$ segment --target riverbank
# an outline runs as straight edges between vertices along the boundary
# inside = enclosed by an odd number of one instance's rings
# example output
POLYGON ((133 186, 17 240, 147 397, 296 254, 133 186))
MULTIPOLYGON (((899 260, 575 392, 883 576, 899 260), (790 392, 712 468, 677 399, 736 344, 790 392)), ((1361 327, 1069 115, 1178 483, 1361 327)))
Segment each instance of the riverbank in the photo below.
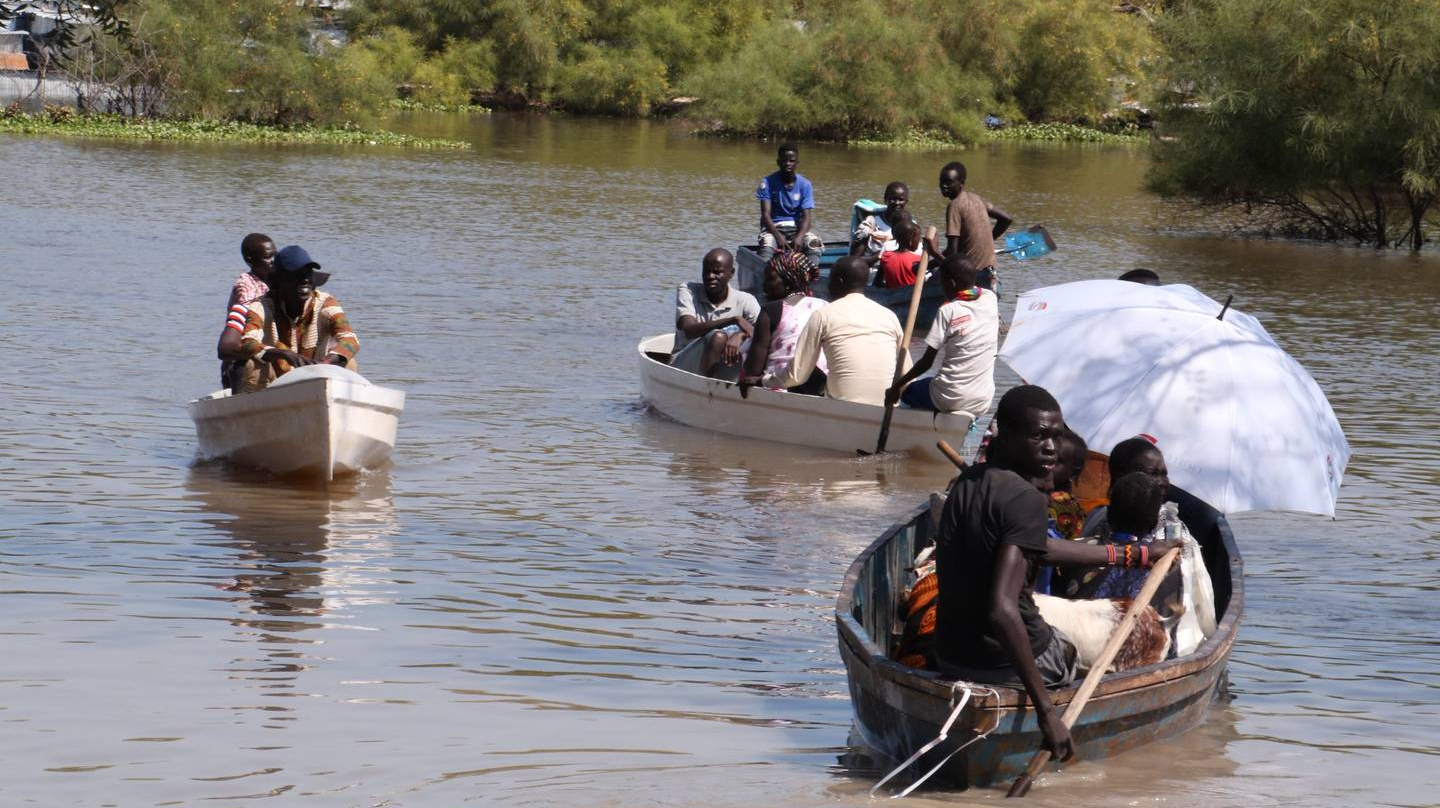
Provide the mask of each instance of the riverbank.
POLYGON ((0 114, 0 134, 38 135, 89 138, 166 141, 336 145, 343 146, 383 146, 416 149, 463 150, 471 148, 469 142, 407 135, 392 132, 316 126, 276 127, 233 122, 197 121, 133 118, 118 115, 74 114, 64 109, 40 114, 8 113, 0 114))
MULTIPOLYGON (((1071 124, 1055 123, 1032 124, 1028 123, 987 130, 981 136, 979 144, 991 142, 1051 142, 1138 145, 1148 143, 1150 138, 1149 130, 1137 129, 1116 133, 1071 124)), ((892 138, 861 139, 850 141, 849 145, 873 148, 908 149, 956 149, 978 144, 969 144, 936 132, 911 131, 892 138)))
MULTIPOLYGON (((1086 143, 1125 145, 1145 145, 1151 140, 1151 130, 1136 128, 1115 132, 1071 124, 1057 123, 1030 124, 1024 123, 984 131, 974 143, 948 136, 942 132, 923 130, 910 130, 892 137, 868 137, 839 141, 851 146, 885 149, 943 150, 963 149, 990 142, 1021 142, 1086 143)), ((756 139, 755 136, 712 127, 703 127, 694 131, 697 136, 709 138, 741 140, 756 139)))

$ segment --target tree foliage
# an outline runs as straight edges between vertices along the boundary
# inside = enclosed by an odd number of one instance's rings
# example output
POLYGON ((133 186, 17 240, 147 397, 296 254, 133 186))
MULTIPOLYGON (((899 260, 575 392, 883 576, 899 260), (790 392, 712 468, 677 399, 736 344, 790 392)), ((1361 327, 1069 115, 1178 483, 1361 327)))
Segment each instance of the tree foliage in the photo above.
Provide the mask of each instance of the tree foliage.
POLYGON ((1114 78, 1136 75, 1153 46, 1147 25, 1129 15, 1116 14, 1108 3, 1085 0, 1031 0, 1007 4, 996 0, 917 0, 900 13, 882 4, 855 4, 823 0, 804 5, 805 18, 780 21, 721 62, 700 68, 688 87, 704 101, 701 111, 731 130, 764 134, 835 137, 890 135, 908 130, 936 130, 965 140, 974 136, 985 112, 997 112, 1010 119, 1077 121, 1094 119, 1116 103, 1114 78))
POLYGON ((1420 248, 1440 182, 1440 17, 1429 0, 1195 0, 1162 18, 1161 28, 1169 56, 1163 76, 1170 91, 1162 114, 1166 135, 1156 146, 1151 178, 1154 190, 1218 206, 1237 206, 1290 234, 1420 248))
POLYGON ((1134 75, 1148 54, 1148 28, 1133 15, 1115 13, 1109 0, 916 0, 904 6, 825 0, 356 0, 343 15, 350 44, 341 47, 315 35, 317 11, 296 0, 100 0, 96 8, 125 9, 134 37, 114 37, 88 54, 87 70, 122 84, 137 103, 179 114, 278 122, 333 120, 364 113, 377 97, 401 95, 426 104, 454 105, 494 97, 604 114, 648 115, 680 94, 700 97, 699 115, 731 132, 847 139, 927 132, 970 139, 987 111, 1013 119, 1089 121, 1115 102, 1115 78, 1134 75))
POLYGON ((311 13, 289 0, 135 0, 128 5, 128 29, 123 35, 105 34, 87 39, 67 56, 73 73, 109 91, 91 95, 129 113, 283 125, 351 122, 364 119, 394 92, 382 73, 353 58, 344 58, 341 48, 314 33, 311 13))

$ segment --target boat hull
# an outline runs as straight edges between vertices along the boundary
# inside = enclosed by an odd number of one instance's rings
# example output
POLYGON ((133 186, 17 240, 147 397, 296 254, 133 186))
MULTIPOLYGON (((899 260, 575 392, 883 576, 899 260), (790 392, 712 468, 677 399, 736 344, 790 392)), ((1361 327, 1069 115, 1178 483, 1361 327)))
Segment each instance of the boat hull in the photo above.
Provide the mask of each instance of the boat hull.
MULTIPOLYGON (((874 451, 884 413, 884 407, 754 388, 743 399, 735 383, 712 379, 671 367, 664 360, 673 344, 673 335, 667 334, 643 339, 639 346, 642 395, 653 408, 673 419, 690 426, 754 439, 840 451, 853 456, 856 451, 874 451)), ((964 440, 974 418, 968 415, 898 408, 894 411, 886 451, 903 451, 939 462, 943 460, 935 444, 942 439, 958 447, 964 440)))
POLYGON ((263 468, 284 475, 316 476, 328 480, 385 463, 393 449, 405 393, 396 390, 331 378, 317 378, 237 396, 223 390, 186 405, 195 425, 201 455, 206 458, 222 458, 241 465, 263 468))
MULTIPOLYGON (((927 505, 888 531, 859 557, 847 574, 836 608, 840 653, 846 669, 858 733, 866 745, 894 761, 905 760, 937 736, 963 691, 937 674, 902 666, 884 653, 900 629, 899 603, 916 547, 929 542, 935 528, 927 505)), ((1071 731, 1079 759, 1102 758, 1185 731, 1202 723, 1221 683, 1242 612, 1241 560, 1225 517, 1178 490, 1183 516, 1200 542, 1214 584, 1219 622, 1216 632, 1188 657, 1105 676, 1071 731)), ((956 747, 989 729, 989 734, 958 753, 937 776, 943 783, 958 787, 983 786, 1012 779, 1022 772, 1043 739, 1023 689, 995 688, 996 696, 975 694, 950 732, 948 740, 916 764, 915 771, 925 771, 956 747)), ((1063 710, 1079 689, 1079 683, 1050 691, 1052 701, 1063 710)))

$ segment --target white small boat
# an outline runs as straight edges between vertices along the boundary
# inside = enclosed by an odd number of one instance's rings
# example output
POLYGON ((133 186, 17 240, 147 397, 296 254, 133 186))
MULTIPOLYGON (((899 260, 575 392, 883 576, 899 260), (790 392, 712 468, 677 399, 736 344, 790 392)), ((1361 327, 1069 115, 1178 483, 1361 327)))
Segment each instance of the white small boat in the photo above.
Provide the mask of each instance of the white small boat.
MULTIPOLYGON (((670 366, 667 361, 673 344, 673 333, 644 338, 639 344, 642 397, 655 409, 678 422, 695 427, 750 438, 841 451, 853 456, 857 450, 874 451, 884 413, 882 406, 754 388, 743 399, 735 383, 708 378, 670 366)), ((900 451, 938 461, 944 459, 935 444, 942 439, 959 449, 974 419, 966 413, 938 413, 899 407, 894 411, 886 451, 900 451)))
POLYGON ((267 469, 279 474, 316 476, 328 480, 378 465, 387 459, 394 447, 399 415, 404 405, 404 392, 373 385, 357 373, 332 365, 312 365, 291 370, 264 390, 236 396, 224 389, 188 403, 187 408, 195 426, 202 456, 267 469))

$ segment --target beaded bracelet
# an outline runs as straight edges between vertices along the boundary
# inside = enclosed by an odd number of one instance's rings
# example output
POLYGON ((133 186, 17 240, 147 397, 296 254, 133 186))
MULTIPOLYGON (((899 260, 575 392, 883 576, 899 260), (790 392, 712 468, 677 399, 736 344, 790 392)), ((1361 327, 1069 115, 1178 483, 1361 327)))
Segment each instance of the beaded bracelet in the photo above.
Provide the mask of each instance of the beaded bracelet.
POLYGON ((1106 546, 1109 566, 1117 566, 1117 550, 1115 545, 1111 544, 1106 546))
POLYGON ((1140 548, 1140 566, 1143 568, 1147 568, 1151 565, 1148 546, 1142 545, 1140 548))
POLYGON ((1134 562, 1133 545, 1127 544, 1124 549, 1124 566, 1129 568, 1134 566, 1134 562))

